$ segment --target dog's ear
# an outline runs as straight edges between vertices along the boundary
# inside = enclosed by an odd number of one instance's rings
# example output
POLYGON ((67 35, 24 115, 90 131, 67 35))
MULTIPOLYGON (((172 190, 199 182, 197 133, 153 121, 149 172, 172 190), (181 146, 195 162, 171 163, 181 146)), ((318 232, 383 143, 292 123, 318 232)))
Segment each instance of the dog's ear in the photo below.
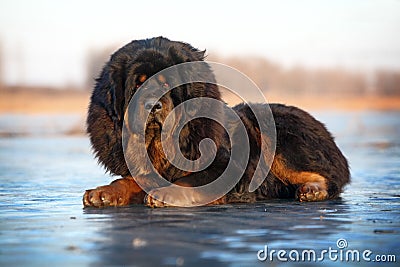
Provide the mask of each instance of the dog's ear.
POLYGON ((205 50, 202 51, 198 50, 187 44, 184 44, 179 47, 176 47, 176 45, 172 46, 168 49, 168 53, 171 59, 173 60, 174 64, 185 63, 183 62, 199 61, 203 61, 205 57, 205 50))
POLYGON ((145 44, 145 40, 133 41, 127 45, 121 48, 112 55, 109 61, 106 65, 103 70, 102 76, 107 81, 105 90, 109 91, 113 109, 114 118, 122 127, 122 122, 123 120, 126 103, 124 103, 130 99, 125 99, 127 87, 126 86, 127 72, 128 64, 134 60, 134 57, 139 50, 142 49, 145 44))
POLYGON ((96 80, 96 86, 94 91, 98 93, 95 95, 103 95, 100 102, 103 102, 102 106, 107 112, 107 113, 112 119, 115 122, 121 123, 121 118, 123 117, 124 95, 125 87, 124 83, 125 77, 125 73, 122 66, 114 63, 111 59, 103 68, 101 74, 96 80))

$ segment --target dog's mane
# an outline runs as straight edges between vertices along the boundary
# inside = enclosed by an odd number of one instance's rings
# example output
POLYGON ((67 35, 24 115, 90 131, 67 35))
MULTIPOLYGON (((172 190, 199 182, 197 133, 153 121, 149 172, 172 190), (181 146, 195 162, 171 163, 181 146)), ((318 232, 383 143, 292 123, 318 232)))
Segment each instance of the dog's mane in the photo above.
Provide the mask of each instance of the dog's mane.
MULTIPOLYGON (((123 153, 122 142, 122 127, 126 103, 126 89, 126 81, 130 66, 139 59, 143 61, 142 55, 151 52, 156 56, 160 55, 170 60, 172 65, 187 62, 204 60, 205 51, 201 51, 184 42, 174 42, 162 37, 133 41, 116 51, 105 65, 97 80, 92 96, 87 119, 87 129, 95 155, 100 163, 112 174, 124 176, 130 175, 123 153)), ((188 159, 193 160, 199 157, 198 143, 205 138, 211 138, 219 146, 224 134, 223 130, 216 122, 203 119, 197 119, 187 124, 181 132, 179 140, 182 152, 188 159)), ((183 100, 199 97, 207 97, 221 100, 220 93, 216 84, 203 84, 198 83, 186 86, 186 93, 183 100), (196 87, 193 91, 191 86, 196 87)), ((211 81, 216 81, 211 70, 206 78, 211 81)), ((173 173, 177 170, 170 169, 168 173, 173 173)), ((156 161, 158 156, 153 155, 156 161)), ((155 151, 152 147, 149 151, 155 151)), ((152 57, 147 59, 151 61, 152 57)))

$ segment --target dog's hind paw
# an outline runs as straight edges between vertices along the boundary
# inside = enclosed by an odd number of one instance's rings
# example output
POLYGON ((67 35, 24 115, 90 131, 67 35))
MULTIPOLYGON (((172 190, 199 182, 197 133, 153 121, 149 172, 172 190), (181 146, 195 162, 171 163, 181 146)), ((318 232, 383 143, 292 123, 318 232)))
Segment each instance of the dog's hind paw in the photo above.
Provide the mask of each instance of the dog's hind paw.
POLYGON ((298 189, 296 195, 297 199, 301 202, 319 201, 326 200, 328 197, 328 193, 326 189, 323 189, 326 187, 320 183, 316 182, 309 182, 302 184, 298 189))

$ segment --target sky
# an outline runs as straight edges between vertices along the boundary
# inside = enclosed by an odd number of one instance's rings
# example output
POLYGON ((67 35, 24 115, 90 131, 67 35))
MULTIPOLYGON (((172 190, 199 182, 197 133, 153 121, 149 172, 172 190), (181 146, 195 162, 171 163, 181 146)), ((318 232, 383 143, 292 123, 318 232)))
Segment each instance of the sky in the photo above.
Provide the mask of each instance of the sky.
POLYGON ((134 39, 148 38, 162 35, 172 40, 185 41, 200 49, 207 49, 209 55, 220 56, 261 56, 287 67, 302 66, 314 68, 323 67, 341 67, 353 70, 369 72, 379 69, 389 69, 400 70, 400 0, 317 0, 241 1, 209 0, 195 1, 115 0, 111 1, 99 0, 58 0, 0 0, 0 38, 1 80, 8 85, 62 86, 83 86, 86 81, 88 56, 91 52, 120 47, 134 39))

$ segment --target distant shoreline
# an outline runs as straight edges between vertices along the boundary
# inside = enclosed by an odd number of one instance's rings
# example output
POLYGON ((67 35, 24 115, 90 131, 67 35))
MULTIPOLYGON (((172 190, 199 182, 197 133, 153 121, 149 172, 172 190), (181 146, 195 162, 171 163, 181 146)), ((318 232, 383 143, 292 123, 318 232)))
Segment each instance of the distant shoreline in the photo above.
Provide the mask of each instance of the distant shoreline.
POLYGON ((4 114, 9 113, 13 114, 17 113, 21 114, 71 114, 69 113, 86 114, 89 103, 90 97, 90 92, 81 90, 73 90, 41 89, 31 89, 31 90, 20 88, 11 89, 0 89, 0 114, 4 114))
MULTIPOLYGON (((0 88, 0 114, 68 114, 72 113, 85 115, 90 101, 90 92, 81 90, 30 89, 18 88, 6 89, 0 88)), ((317 110, 377 110, 387 111, 392 110, 400 110, 400 96, 392 97, 375 96, 371 95, 358 97, 354 96, 308 96, 302 95, 298 96, 290 95, 279 95, 275 94, 265 95, 269 103, 280 103, 297 106, 306 110, 314 111, 317 110)), ((231 105, 240 102, 240 99, 227 96, 223 99, 231 105)))

